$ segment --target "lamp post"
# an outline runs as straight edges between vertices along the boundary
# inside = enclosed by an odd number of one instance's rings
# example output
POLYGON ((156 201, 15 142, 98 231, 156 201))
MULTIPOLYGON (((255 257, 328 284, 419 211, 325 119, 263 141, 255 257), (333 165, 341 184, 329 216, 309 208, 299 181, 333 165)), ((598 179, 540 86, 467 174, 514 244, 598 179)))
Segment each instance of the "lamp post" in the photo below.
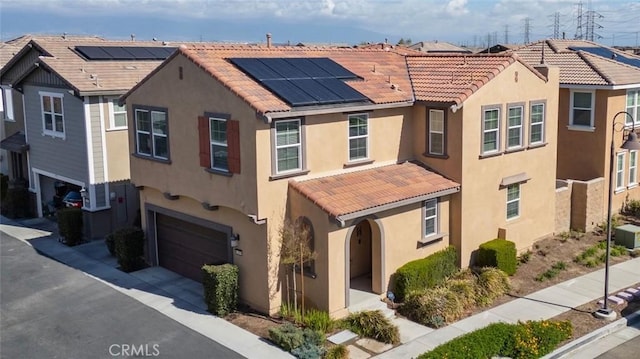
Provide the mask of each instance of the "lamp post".
MULTIPOLYGON (((612 201, 614 189, 614 181, 615 143, 616 122, 616 118, 620 115, 624 114, 630 118, 633 124, 634 120, 632 115, 625 111, 620 111, 614 115, 612 126, 612 134, 610 146, 610 159, 609 186, 607 214, 606 250, 605 257, 605 268, 604 295, 602 307, 594 313, 597 317, 604 319, 611 320, 615 319, 617 314, 608 305, 609 287, 608 289, 609 279, 609 267, 610 251, 612 231, 612 201)), ((640 143, 633 127, 627 138, 619 148, 629 150, 640 150, 640 143)), ((624 133, 624 122, 623 127, 620 131, 624 133)))

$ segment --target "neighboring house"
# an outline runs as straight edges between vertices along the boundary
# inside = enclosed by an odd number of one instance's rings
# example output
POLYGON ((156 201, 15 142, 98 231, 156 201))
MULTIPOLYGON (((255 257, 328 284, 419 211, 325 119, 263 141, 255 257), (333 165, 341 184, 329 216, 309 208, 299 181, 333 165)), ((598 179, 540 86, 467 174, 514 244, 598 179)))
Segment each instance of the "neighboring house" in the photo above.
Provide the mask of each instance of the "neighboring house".
POLYGON ((445 42, 436 41, 428 42, 421 41, 407 46, 408 48, 419 51, 425 53, 468 53, 466 54, 473 52, 468 49, 461 47, 445 42))
POLYGON ((615 140, 614 187, 613 208, 617 213, 625 202, 632 199, 640 199, 640 188, 638 184, 638 152, 619 149, 625 133, 640 124, 640 57, 595 43, 582 40, 547 40, 532 44, 520 49, 516 53, 530 64, 546 63, 560 68, 560 94, 558 114, 558 134, 557 175, 559 179, 568 180, 563 186, 573 187, 571 228, 589 230, 606 219, 609 182, 610 146, 614 116, 621 111, 627 111, 630 116, 623 114, 616 116, 616 130, 613 134, 615 140))
POLYGON ((158 65, 175 49, 155 42, 108 41, 93 37, 64 36, 35 36, 1 69, 0 76, 5 95, 12 93, 14 122, 23 126, 24 132, 11 135, 1 143, 23 162, 18 175, 28 181, 29 190, 34 194, 33 209, 40 216, 48 213, 52 206, 59 205, 62 196, 70 190, 83 193, 83 201, 85 233, 90 238, 99 238, 119 227, 132 224, 136 218, 138 205, 137 192, 129 183, 129 157, 126 110, 117 104, 117 99, 158 65))
POLYGON ((316 258, 305 264, 306 302, 341 317, 354 302, 351 287, 381 294, 390 289, 391 275, 405 262, 425 257, 452 244, 458 248, 463 268, 469 265, 472 253, 480 243, 499 237, 510 238, 522 251, 554 231, 555 148, 558 82, 558 70, 544 67, 539 72, 512 56, 430 55, 407 56, 395 51, 368 49, 198 45, 181 48, 123 97, 130 121, 131 179, 140 190, 141 221, 147 235, 148 261, 200 281, 202 264, 232 262, 240 267, 240 299, 261 312, 277 313, 290 280, 279 263, 279 233, 285 219, 302 221, 311 232, 316 258))
POLYGON ((525 45, 517 44, 496 44, 492 46, 484 49, 478 52, 479 53, 491 53, 495 54, 496 53, 500 53, 508 51, 513 51, 518 49, 519 48, 524 46, 525 45))
MULTIPOLYGON (((16 108, 14 101, 14 97, 19 95, 18 91, 13 90, 9 87, 0 86, 0 173, 8 175, 10 180, 15 183, 18 182, 26 183, 26 170, 27 166, 25 153, 26 149, 20 144, 24 143, 24 122, 15 120, 16 111, 21 111, 21 108, 16 108), (11 137, 6 141, 7 137, 11 137)), ((0 44, 0 69, 31 40, 31 35, 25 35, 5 42, 0 44)))

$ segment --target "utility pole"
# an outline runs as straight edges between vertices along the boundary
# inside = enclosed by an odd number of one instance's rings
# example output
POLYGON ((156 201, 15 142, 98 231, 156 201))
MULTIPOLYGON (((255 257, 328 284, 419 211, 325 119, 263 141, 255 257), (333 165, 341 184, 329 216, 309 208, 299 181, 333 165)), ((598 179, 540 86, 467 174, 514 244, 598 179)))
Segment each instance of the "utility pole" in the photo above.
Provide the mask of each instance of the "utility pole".
POLYGON ((577 11, 576 28, 575 39, 579 40, 583 39, 583 32, 582 27, 583 17, 582 8, 583 10, 583 5, 582 1, 579 1, 577 5, 577 11))
POLYGON ((504 36, 504 42, 505 44, 509 44, 509 26, 507 25, 505 25, 504 36))
POLYGON ((526 17, 524 20, 525 24, 524 35, 524 44, 529 44, 530 42, 530 22, 531 18, 530 17, 526 17))

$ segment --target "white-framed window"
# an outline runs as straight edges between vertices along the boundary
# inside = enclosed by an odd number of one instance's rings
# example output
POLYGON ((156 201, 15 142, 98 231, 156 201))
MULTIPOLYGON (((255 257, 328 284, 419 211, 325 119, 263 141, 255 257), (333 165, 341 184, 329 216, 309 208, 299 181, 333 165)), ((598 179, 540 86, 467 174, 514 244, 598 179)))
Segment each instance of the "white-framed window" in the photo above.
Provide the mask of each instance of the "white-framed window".
POLYGON ((13 94, 11 88, 1 88, 2 96, 2 100, 0 104, 0 110, 4 110, 4 119, 7 121, 15 122, 13 104, 13 94))
POLYGON ((486 154, 498 152, 500 147, 500 108, 488 108, 483 110, 482 125, 482 153, 486 154))
POLYGON ((570 125, 574 126, 589 127, 594 127, 594 106, 595 104, 593 91, 582 91, 572 90, 570 101, 571 102, 570 125))
POLYGON ((507 219, 512 219, 518 217, 520 213, 520 183, 515 183, 517 184, 512 184, 507 186, 507 190, 506 215, 507 219))
POLYGON ((512 106, 508 108, 507 139, 507 148, 510 149, 522 147, 523 117, 523 106, 519 105, 517 106, 512 106))
POLYGON ((621 152, 616 155, 616 190, 623 190, 625 186, 624 179, 625 157, 625 152, 621 152))
POLYGON ((532 103, 530 107, 530 131, 529 138, 531 145, 544 143, 545 137, 544 128, 545 130, 545 119, 546 115, 545 110, 545 105, 544 101, 539 103, 532 103))
POLYGON ((302 158, 301 123, 300 119, 293 119, 291 120, 283 120, 275 122, 275 146, 276 168, 276 173, 282 173, 302 170, 302 158))
POLYGON ((444 110, 429 109, 429 122, 428 126, 429 130, 429 149, 428 153, 435 155, 444 155, 444 143, 445 139, 444 118, 444 110))
POLYGON ((135 108, 136 134, 136 153, 140 155, 147 156, 162 160, 169 160, 167 112, 155 109, 135 108))
POLYGON ((209 120, 211 155, 211 168, 216 170, 229 171, 228 160, 227 125, 226 119, 210 117, 209 120))
POLYGON ((40 93, 43 127, 43 134, 64 138, 65 136, 64 114, 63 101, 63 94, 59 93, 41 92, 40 93))
POLYGON ((437 234, 439 229, 438 226, 438 202, 437 198, 433 199, 430 199, 424 202, 424 232, 423 236, 428 237, 437 234))
POLYGON ((637 157, 638 151, 636 150, 632 150, 630 151, 629 152, 629 170, 628 185, 630 186, 637 185, 637 157))
POLYGON ((109 99, 110 123, 110 129, 127 129, 127 117, 126 106, 122 106, 118 104, 118 99, 109 99))
POLYGON ((633 115, 633 119, 629 118, 629 116, 625 116, 625 124, 630 125, 636 124, 640 123, 640 89, 627 90, 626 112, 628 112, 632 117, 633 115))
POLYGON ((348 131, 349 153, 349 161, 354 161, 366 159, 368 158, 368 114, 355 114, 348 116, 349 126, 348 131))

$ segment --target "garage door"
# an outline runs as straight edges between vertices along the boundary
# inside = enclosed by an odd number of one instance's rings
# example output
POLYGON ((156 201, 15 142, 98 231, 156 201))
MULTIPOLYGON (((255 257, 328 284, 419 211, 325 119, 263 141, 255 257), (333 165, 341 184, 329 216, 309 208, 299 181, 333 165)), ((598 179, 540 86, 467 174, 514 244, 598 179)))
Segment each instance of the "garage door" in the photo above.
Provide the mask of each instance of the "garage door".
POLYGON ((229 243, 226 233, 218 231, 169 216, 157 213, 156 218, 156 228, 158 259, 159 265, 184 276, 200 282, 202 278, 201 268, 203 264, 221 264, 229 262, 229 243))

